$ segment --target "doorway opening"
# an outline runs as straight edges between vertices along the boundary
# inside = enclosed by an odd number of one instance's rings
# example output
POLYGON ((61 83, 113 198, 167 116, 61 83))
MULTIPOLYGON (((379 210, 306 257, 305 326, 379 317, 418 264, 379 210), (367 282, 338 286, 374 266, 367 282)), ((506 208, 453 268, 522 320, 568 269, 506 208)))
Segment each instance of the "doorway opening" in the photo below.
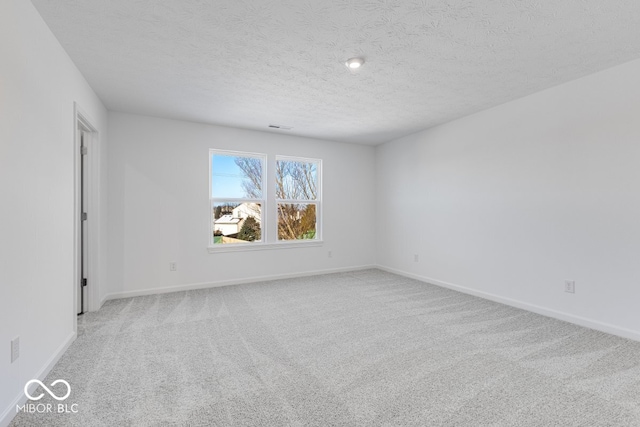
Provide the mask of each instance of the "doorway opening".
POLYGON ((86 300, 85 290, 88 282, 87 276, 88 270, 88 208, 87 204, 88 198, 88 181, 87 177, 88 173, 88 165, 86 160, 88 152, 89 136, 89 132, 80 124, 78 130, 78 135, 80 139, 80 212, 80 258, 79 262, 80 272, 80 280, 78 284, 78 290, 77 294, 78 298, 77 305, 78 315, 85 314, 86 300))
POLYGON ((95 281, 97 265, 96 261, 98 225, 96 186, 98 160, 97 131, 87 118, 79 111, 76 104, 75 117, 75 140, 74 144, 75 156, 75 260, 74 299, 75 317, 82 315, 88 311, 95 310, 93 302, 97 290, 95 281))

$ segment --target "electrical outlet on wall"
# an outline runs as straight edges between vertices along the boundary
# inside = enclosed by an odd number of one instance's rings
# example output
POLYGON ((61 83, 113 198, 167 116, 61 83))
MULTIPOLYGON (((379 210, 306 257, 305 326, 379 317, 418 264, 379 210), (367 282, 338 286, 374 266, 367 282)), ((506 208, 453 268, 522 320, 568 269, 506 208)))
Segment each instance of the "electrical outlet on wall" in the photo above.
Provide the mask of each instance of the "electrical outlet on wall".
POLYGON ((565 280, 565 284, 564 288, 565 292, 570 293, 575 293, 575 281, 569 280, 565 280))
POLYGON ((170 262, 169 269, 171 271, 177 271, 177 262, 170 262))
POLYGON ((12 363, 19 358, 20 350, 19 351, 20 343, 20 339, 21 338, 17 337, 11 341, 11 363, 12 363))
POLYGON ((414 254, 414 262, 419 262, 419 256, 418 254, 414 254))
POLYGON ((328 251, 328 258, 332 258, 333 254, 332 256, 332 251, 328 251))

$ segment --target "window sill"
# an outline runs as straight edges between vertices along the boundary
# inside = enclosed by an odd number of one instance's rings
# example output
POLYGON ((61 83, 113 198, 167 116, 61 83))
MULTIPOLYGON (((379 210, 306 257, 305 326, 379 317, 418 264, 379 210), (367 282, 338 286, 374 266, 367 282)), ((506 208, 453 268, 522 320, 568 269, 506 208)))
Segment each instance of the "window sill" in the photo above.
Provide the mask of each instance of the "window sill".
POLYGON ((279 249, 287 249, 313 247, 318 247, 323 245, 323 240, 309 240, 307 241, 281 242, 277 243, 248 243, 226 244, 221 244, 214 246, 209 246, 207 249, 208 253, 212 254, 217 253, 238 252, 251 251, 270 250, 279 249))

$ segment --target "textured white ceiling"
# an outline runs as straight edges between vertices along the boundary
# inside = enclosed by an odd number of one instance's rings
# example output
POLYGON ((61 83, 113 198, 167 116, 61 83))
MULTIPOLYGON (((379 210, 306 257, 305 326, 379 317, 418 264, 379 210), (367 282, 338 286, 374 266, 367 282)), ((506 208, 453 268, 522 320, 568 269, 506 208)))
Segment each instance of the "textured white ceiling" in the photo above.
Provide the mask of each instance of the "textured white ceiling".
POLYGON ((31 0, 103 102, 111 110, 375 145, 640 57, 640 0, 565 0, 561 1, 499 0, 37 0, 31 0), (363 68, 352 74, 343 62, 354 55, 367 58, 363 68), (293 126, 291 131, 268 130, 269 123, 293 126))

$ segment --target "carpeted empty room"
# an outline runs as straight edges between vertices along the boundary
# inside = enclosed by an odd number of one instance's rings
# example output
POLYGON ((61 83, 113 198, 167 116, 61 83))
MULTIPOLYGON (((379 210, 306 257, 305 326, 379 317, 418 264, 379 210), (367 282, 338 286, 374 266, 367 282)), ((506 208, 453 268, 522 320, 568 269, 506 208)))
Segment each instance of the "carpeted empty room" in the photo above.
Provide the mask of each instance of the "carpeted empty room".
POLYGON ((0 0, 0 427, 295 426, 384 427, 640 427, 640 1, 338 0, 0 0))
POLYGON ((640 343, 635 342, 375 269, 114 300, 81 318, 78 338, 46 379, 64 378, 74 385, 67 402, 78 403, 76 414, 18 414, 11 426, 125 426, 185 425, 190 426, 640 426, 640 343))

